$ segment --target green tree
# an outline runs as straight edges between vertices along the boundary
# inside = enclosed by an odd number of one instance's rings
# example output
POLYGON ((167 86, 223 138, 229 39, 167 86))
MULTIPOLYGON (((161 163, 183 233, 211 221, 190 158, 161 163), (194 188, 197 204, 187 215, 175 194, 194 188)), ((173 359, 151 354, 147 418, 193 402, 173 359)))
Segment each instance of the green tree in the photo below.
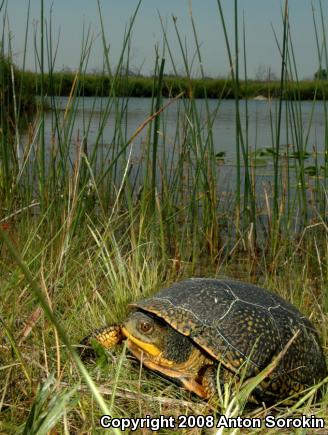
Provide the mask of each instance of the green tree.
POLYGON ((314 76, 316 80, 317 79, 322 80, 327 80, 328 78, 328 74, 326 69, 319 68, 317 72, 316 72, 314 76))

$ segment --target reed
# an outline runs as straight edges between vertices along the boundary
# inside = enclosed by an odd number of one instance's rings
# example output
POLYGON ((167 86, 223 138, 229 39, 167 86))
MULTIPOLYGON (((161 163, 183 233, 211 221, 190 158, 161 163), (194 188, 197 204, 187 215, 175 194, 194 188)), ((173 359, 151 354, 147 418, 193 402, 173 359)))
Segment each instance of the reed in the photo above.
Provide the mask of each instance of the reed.
MULTIPOLYGON (((94 43, 90 29, 84 29, 79 63, 73 73, 58 72, 56 68, 57 45, 53 41, 51 18, 45 24, 46 8, 40 0, 40 33, 35 34, 36 71, 17 70, 12 63, 5 8, 0 8, 3 25, 0 61, 1 108, 0 183, 0 312, 1 332, 0 431, 7 433, 46 433, 50 431, 90 433, 98 429, 99 416, 104 413, 122 417, 213 413, 212 404, 202 403, 171 384, 133 366, 125 356, 125 350, 99 354, 96 363, 84 368, 73 347, 96 326, 121 321, 126 314, 128 302, 148 295, 166 284, 186 276, 230 276, 261 284, 275 291, 292 302, 314 321, 326 347, 328 334, 327 319, 328 246, 327 209, 328 136, 326 129, 323 155, 310 147, 309 139, 315 106, 321 98, 326 117, 327 83, 321 80, 305 83, 298 79, 291 26, 288 20, 288 1, 282 13, 283 34, 275 35, 281 54, 281 74, 279 82, 257 83, 247 78, 247 22, 243 21, 237 0, 233 4, 234 20, 233 41, 230 40, 222 3, 217 1, 218 22, 224 31, 230 66, 230 78, 209 80, 205 75, 197 21, 190 10, 193 41, 186 48, 177 21, 172 17, 172 25, 180 51, 176 59, 169 43, 167 27, 159 16, 163 37, 163 46, 155 48, 153 77, 130 76, 130 51, 133 26, 140 6, 139 2, 125 32, 119 64, 112 65, 104 30, 106 24, 99 0, 97 4, 103 51, 103 70, 96 75, 88 74, 89 60, 94 43), (214 120, 221 110, 223 98, 234 98, 236 135, 235 183, 233 189, 221 184, 223 168, 213 133, 214 120), (243 123, 242 111, 248 112, 248 98, 258 94, 271 96, 270 106, 272 147, 264 149, 250 141, 248 120, 243 123), (127 123, 132 96, 148 96, 145 118, 132 134, 127 123), (20 125, 28 95, 38 95, 38 107, 34 106, 35 117, 20 125), (273 164, 271 186, 261 187, 259 162, 273 164), (304 128, 301 98, 309 96, 312 106, 309 122, 304 128), (172 107, 176 110, 174 129, 168 115, 172 107), (184 77, 179 77, 177 66, 183 59, 184 77), (166 75, 168 62, 173 65, 174 76, 166 75), (113 133, 109 142, 106 130, 110 122, 113 133), (283 120, 287 126, 284 138, 281 127, 283 120), (7 116, 4 107, 10 107, 11 115, 7 116), (161 394, 165 388, 165 408, 161 394), (196 100, 204 97, 203 106, 196 100)), ((241 385, 235 396, 229 388, 222 392, 215 406, 234 415, 250 416, 252 412, 246 405, 246 398, 261 380, 264 373, 245 386, 241 385)), ((314 388, 289 411, 277 404, 276 415, 315 413, 318 417, 327 415, 327 393, 314 405, 313 400, 314 388)), ((320 2, 319 12, 312 11, 319 66, 327 67, 325 9, 320 2)), ((31 27, 29 1, 27 8, 26 40, 31 27)))

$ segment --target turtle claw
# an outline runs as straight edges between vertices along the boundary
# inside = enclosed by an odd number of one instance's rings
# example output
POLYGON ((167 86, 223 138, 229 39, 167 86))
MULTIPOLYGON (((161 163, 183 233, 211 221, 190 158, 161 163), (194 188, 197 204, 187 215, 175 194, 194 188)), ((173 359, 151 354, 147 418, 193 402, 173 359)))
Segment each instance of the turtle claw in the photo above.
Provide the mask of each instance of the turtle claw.
POLYGON ((94 340, 107 349, 111 349, 113 347, 121 343, 125 337, 122 332, 122 325, 114 325, 108 326, 95 330, 89 337, 94 340))
POLYGON ((107 326, 97 329, 87 336, 81 340, 79 348, 79 352, 81 359, 85 360, 96 359, 96 353, 93 344, 97 345, 97 344, 101 345, 104 349, 110 349, 117 345, 121 343, 124 338, 121 325, 114 324, 116 325, 107 326))

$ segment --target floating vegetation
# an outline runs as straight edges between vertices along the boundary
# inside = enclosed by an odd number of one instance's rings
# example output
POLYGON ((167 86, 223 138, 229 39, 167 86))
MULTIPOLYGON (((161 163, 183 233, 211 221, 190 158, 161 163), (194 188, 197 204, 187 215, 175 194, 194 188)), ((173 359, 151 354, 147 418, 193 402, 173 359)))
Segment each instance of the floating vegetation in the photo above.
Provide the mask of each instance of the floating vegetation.
POLYGON ((305 160, 311 157, 312 154, 306 151, 302 152, 296 151, 291 152, 293 153, 288 154, 288 158, 294 159, 305 160))
POLYGON ((328 171, 327 167, 320 165, 322 166, 318 166, 312 165, 310 166, 304 167, 304 173, 309 176, 314 177, 328 177, 328 171))
POLYGON ((259 158, 264 158, 269 159, 278 155, 279 159, 285 158, 303 160, 310 158, 313 154, 306 151, 301 152, 297 151, 288 151, 293 145, 279 145, 279 152, 273 147, 258 148, 250 153, 250 159, 259 158))
POLYGON ((226 152, 224 151, 220 151, 215 153, 215 158, 218 164, 223 164, 225 162, 226 152))
POLYGON ((318 176, 320 172, 320 169, 316 166, 308 166, 304 168, 304 173, 310 176, 318 176))

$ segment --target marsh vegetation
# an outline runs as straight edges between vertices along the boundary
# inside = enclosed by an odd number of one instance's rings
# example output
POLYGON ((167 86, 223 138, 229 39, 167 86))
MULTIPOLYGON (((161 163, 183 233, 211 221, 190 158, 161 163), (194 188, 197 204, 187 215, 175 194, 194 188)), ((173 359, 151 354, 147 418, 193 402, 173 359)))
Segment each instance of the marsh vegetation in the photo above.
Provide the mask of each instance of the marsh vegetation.
MULTIPOLYGON (((96 363, 84 368, 72 347, 94 327, 123 320, 129 302, 149 295, 166 284, 190 276, 229 276, 268 287, 296 305, 317 327, 325 352, 327 348, 328 322, 328 224, 327 217, 328 149, 326 83, 318 79, 307 103, 307 119, 304 124, 304 105, 294 60, 288 15, 283 13, 283 35, 278 35, 281 54, 281 76, 268 112, 270 144, 252 142, 248 119, 250 102, 247 97, 253 84, 247 80, 247 53, 226 38, 232 74, 214 101, 202 69, 201 47, 198 42, 197 21, 191 17, 201 77, 195 80, 190 71, 184 45, 179 43, 185 68, 185 84, 169 84, 165 72, 165 56, 159 51, 154 60, 154 76, 146 80, 149 98, 145 115, 131 132, 127 121, 137 83, 121 74, 129 69, 129 43, 138 7, 127 29, 118 66, 111 65, 104 33, 104 72, 94 91, 88 91, 87 75, 89 42, 84 40, 80 61, 72 81, 57 78, 52 60, 52 36, 48 26, 39 35, 41 49, 34 91, 39 96, 34 118, 21 128, 24 87, 5 86, 6 72, 2 74, 1 108, 10 102, 13 108, 10 116, 1 116, 0 147, 0 320, 1 324, 0 343, 0 430, 4 433, 48 433, 54 426, 59 433, 92 433, 99 428, 99 416, 105 413, 125 417, 152 415, 211 414, 218 408, 222 414, 265 417, 268 410, 247 407, 243 388, 234 396, 228 386, 215 404, 202 402, 171 383, 133 365, 123 349, 113 353, 101 353, 96 363), (218 148, 213 128, 228 88, 233 99, 234 128, 233 132, 232 175, 223 177, 228 150, 218 148), (320 131, 312 129, 318 104, 323 121, 320 131), (271 176, 265 185, 258 180, 269 167, 271 176), (174 129, 167 119, 172 108, 176 111, 174 129), (126 93, 116 91, 119 83, 126 83, 126 93), (201 111, 196 99, 204 96, 201 111), (103 140, 109 125, 111 134, 103 140), (69 96, 63 101, 57 97, 64 94, 69 96), (198 95, 191 83, 200 88, 198 95), (83 97, 96 94, 91 100, 83 97)), ((328 397, 325 393, 315 402, 316 387, 309 390, 304 398, 289 407, 277 403, 273 412, 282 417, 304 414, 327 418, 328 397)), ((322 8, 313 17, 319 63, 326 67, 325 12, 322 8)), ((9 35, 3 30, 0 60, 11 59, 9 35)), ((163 26, 163 45, 166 57, 176 64, 163 26)), ((219 0, 218 19, 225 30, 226 25, 219 0)), ((21 74, 32 81, 23 64, 21 74)), ((179 28, 175 25, 176 36, 181 43, 179 28)), ((100 23, 103 30, 103 18, 100 11, 100 23)))

